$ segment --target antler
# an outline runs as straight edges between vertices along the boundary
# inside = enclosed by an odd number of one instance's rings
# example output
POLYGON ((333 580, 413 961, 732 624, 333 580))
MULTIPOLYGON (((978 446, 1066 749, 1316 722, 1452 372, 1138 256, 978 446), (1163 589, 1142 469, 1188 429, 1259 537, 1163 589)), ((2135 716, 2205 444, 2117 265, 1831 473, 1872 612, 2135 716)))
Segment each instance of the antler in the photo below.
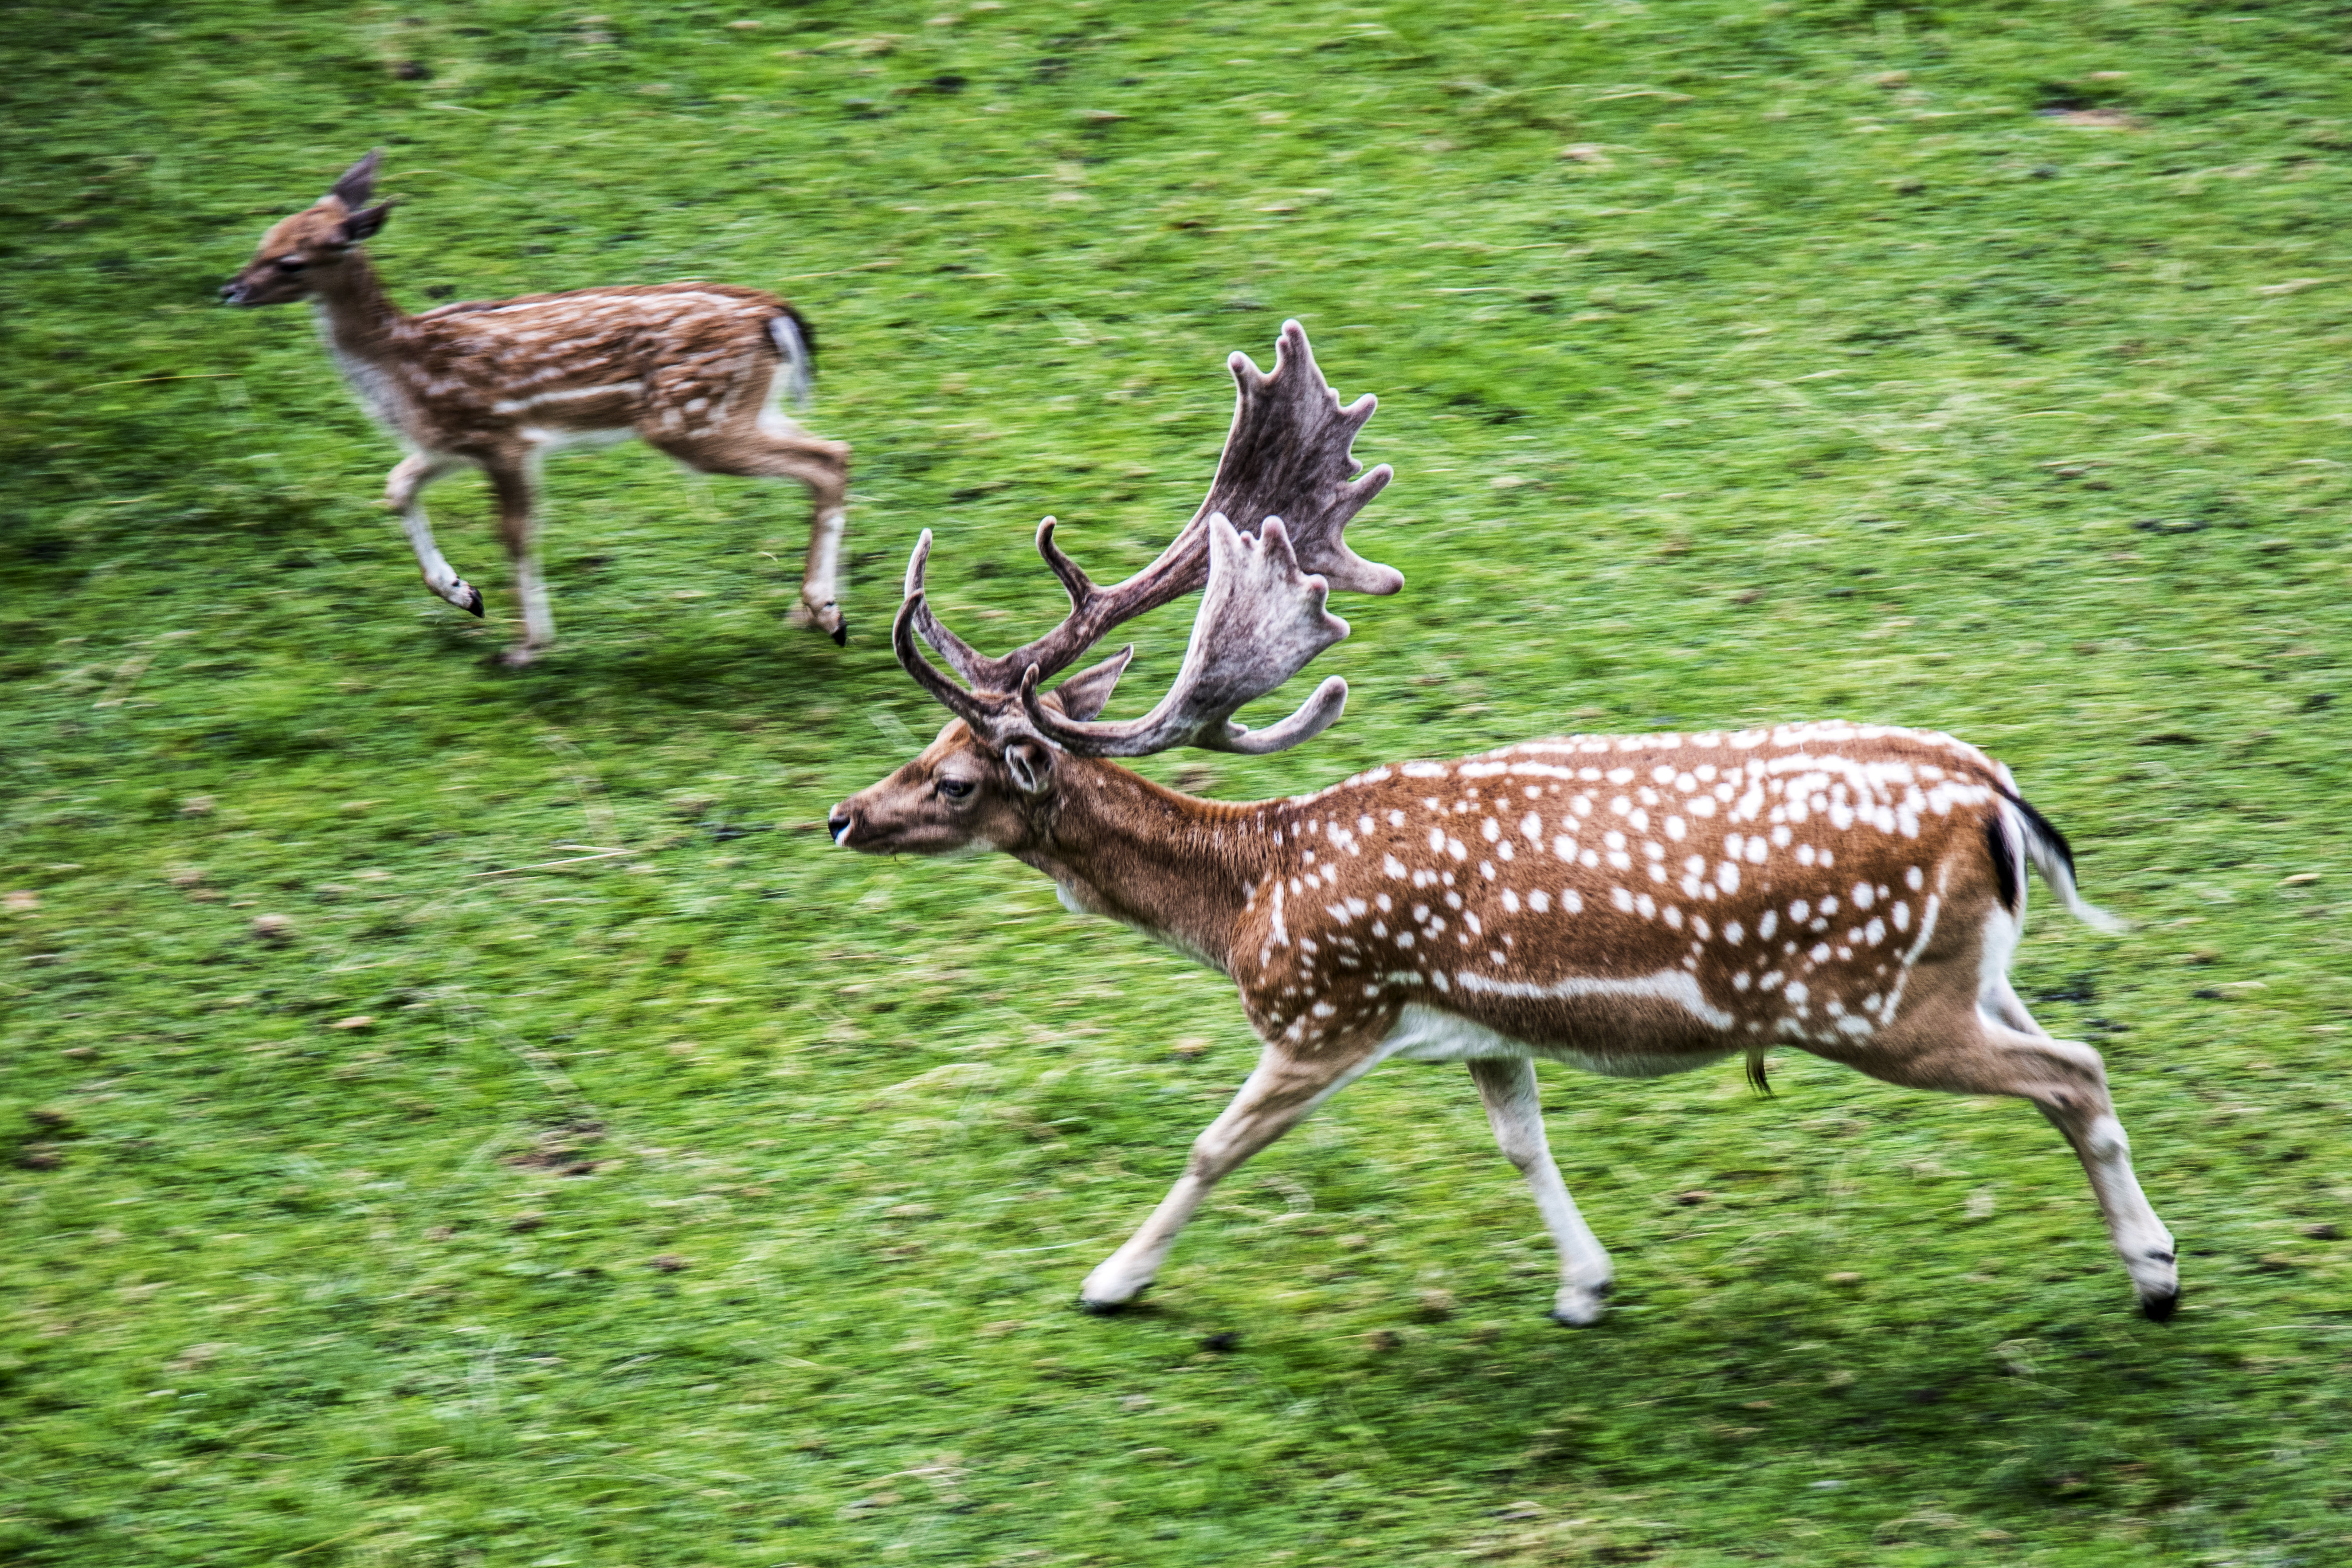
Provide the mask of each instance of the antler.
POLYGON ((1210 517, 1235 518, 1245 531, 1271 515, 1286 519, 1297 564, 1335 588, 1377 595, 1394 594, 1403 584, 1400 572, 1362 560, 1345 544, 1343 529, 1393 476, 1385 463, 1356 477, 1360 465, 1350 451, 1353 437, 1378 407, 1370 394, 1344 408, 1317 367, 1305 331, 1296 321, 1286 321, 1279 333, 1274 371, 1264 373, 1237 351, 1227 362, 1237 384, 1236 409, 1215 478, 1200 509, 1158 559, 1132 577, 1109 588, 1098 587, 1054 542, 1055 520, 1047 518, 1039 527, 1036 548, 1069 594, 1071 609, 1060 626, 1000 658, 982 656, 942 625, 919 598, 927 549, 919 547, 910 561, 906 588, 915 628, 976 692, 1012 692, 1034 666, 1043 680, 1069 667, 1110 628, 1202 587, 1210 577, 1210 517))
POLYGON ((1230 715, 1246 703, 1278 689, 1325 648, 1349 636, 1349 626, 1325 610, 1328 588, 1322 576, 1303 574, 1282 519, 1267 517, 1255 538, 1241 535, 1220 511, 1206 518, 1210 558, 1207 584, 1178 679, 1160 704, 1141 719, 1114 723, 1076 722, 1044 706, 1037 694, 1038 668, 1025 671, 1019 695, 1032 726, 1072 753, 1097 756, 1139 756, 1185 745, 1257 755, 1279 751, 1318 734, 1339 718, 1345 705, 1347 684, 1336 676, 1324 683, 1307 702, 1280 724, 1255 732, 1231 721, 1230 715))

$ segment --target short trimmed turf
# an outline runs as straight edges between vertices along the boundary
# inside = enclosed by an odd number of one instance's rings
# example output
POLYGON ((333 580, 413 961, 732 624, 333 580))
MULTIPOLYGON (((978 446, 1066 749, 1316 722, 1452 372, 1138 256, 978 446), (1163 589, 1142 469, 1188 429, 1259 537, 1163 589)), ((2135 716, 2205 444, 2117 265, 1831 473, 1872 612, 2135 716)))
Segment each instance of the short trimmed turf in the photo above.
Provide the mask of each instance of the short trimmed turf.
MULTIPOLYGON (((0 26, 0 1558, 30 1564, 607 1565, 2336 1563, 2352 1559, 2346 777, 2352 111, 2339 7, 2137 5, 259 5, 19 6, 0 26), (931 581, 954 624, 1003 647, 1058 611, 1028 536, 1045 511, 1098 577, 1144 562, 1197 500, 1231 406, 1224 353, 1266 355, 1284 316, 1302 319, 1334 384, 1384 399, 1359 449, 1400 476, 1350 536, 1408 579, 1319 664, 1355 689, 1339 728, 1278 759, 1156 758, 1145 771, 1232 798, 1311 787, 1369 763, 1560 732, 1844 716, 1948 728, 1994 751, 2076 842, 2087 891, 2134 923, 2111 939, 2039 912, 2019 981, 2052 1028, 2105 1049, 2151 1198, 2182 1239, 2186 1304, 2168 1329, 2139 1322, 2074 1160, 2030 1109, 1908 1094, 1784 1053, 1768 1100, 1723 1069, 1646 1085, 1546 1071, 1554 1146, 1622 1282, 1604 1326, 1548 1325, 1549 1247, 1458 1070, 1392 1068, 1358 1086, 1219 1194, 1139 1313, 1081 1318, 1076 1283, 1159 1195, 1252 1049, 1224 984, 1117 929, 1076 921, 1010 862, 887 863, 834 852, 813 825, 937 723, 882 637, 915 531, 939 531, 931 581), (547 503, 559 653, 520 675, 488 665, 513 612, 476 480, 432 492, 445 549, 492 597, 488 626, 433 601, 374 498, 394 451, 342 392, 302 316, 210 305, 262 227, 377 143, 400 208, 373 250, 405 302, 701 275, 791 294, 824 345, 814 427, 856 445, 848 649, 784 627, 803 533, 796 491, 680 474, 639 447, 559 459, 547 503)), ((1171 674, 1189 609, 1150 622, 1127 712, 1171 674)))

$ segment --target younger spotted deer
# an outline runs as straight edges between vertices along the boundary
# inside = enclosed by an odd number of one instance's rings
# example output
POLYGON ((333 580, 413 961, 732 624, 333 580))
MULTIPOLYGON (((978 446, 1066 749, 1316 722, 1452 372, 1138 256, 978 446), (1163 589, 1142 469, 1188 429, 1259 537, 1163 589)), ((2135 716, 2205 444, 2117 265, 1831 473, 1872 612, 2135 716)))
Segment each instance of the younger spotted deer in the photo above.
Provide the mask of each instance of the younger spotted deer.
POLYGON ((2004 974, 2021 929, 2029 863, 2078 917, 2106 921, 2076 896, 2068 845, 1983 752, 1938 732, 1843 724, 1535 741, 1461 761, 1380 766, 1312 795, 1243 805, 1197 801, 1160 787, 1106 760, 1184 746, 1265 753, 1309 738, 1339 716, 1346 686, 1334 678, 1281 724, 1249 731, 1229 715, 1281 685, 1349 629, 1324 609, 1328 589, 1393 593, 1402 580, 1349 550, 1341 531, 1391 477, 1384 465, 1358 479, 1349 447, 1375 399, 1341 409, 1292 321, 1270 376, 1234 354, 1239 405, 1215 481, 1199 512, 1158 560, 1122 584, 1096 587, 1040 528, 1038 548, 1073 601, 1061 626, 1003 658, 982 658, 939 624, 923 593, 929 533, 912 557, 893 645, 908 673, 956 716, 918 758, 835 807, 828 824, 837 843, 864 852, 940 854, 975 846, 1006 852, 1055 879, 1066 904, 1147 931, 1234 979, 1263 1052, 1239 1094, 1196 1142, 1184 1174, 1139 1231, 1085 1280, 1082 1304, 1108 1311, 1137 1297, 1213 1185, 1335 1092, 1388 1058, 1466 1063, 1504 1152, 1526 1175, 1561 1258, 1553 1317, 1578 1325, 1598 1318, 1612 1267, 1568 1194, 1545 1141, 1533 1061, 1546 1058, 1625 1078, 1669 1073, 1790 1045, 1898 1085, 2031 1100, 2079 1154, 2147 1316, 2168 1317, 2178 1292, 2172 1240, 2137 1185, 2096 1051, 2045 1034, 2004 974), (1140 720, 1097 721, 1133 649, 1039 693, 1107 630, 1198 588, 1203 595, 1173 689, 1140 720), (962 677, 960 686, 923 658, 917 633, 962 677))
POLYGON ((360 244, 383 226, 391 203, 368 205, 380 155, 371 151, 315 205, 271 226, 249 264, 221 291, 226 303, 249 307, 311 299, 331 354, 370 413, 411 450, 387 479, 387 503, 399 511, 429 589, 450 603, 480 616, 484 600, 436 550, 420 497, 430 483, 467 465, 484 469, 491 483, 526 624, 523 640, 503 656, 508 664, 527 664, 552 642, 553 629, 538 562, 534 510, 538 467, 545 453, 565 445, 620 441, 634 434, 688 467, 707 472, 797 479, 811 494, 812 529, 796 620, 845 639, 836 580, 848 475, 848 447, 806 435, 779 410, 782 392, 805 404, 814 365, 814 338, 805 321, 783 300, 751 289, 692 282, 599 289, 448 305, 411 317, 389 300, 360 244))

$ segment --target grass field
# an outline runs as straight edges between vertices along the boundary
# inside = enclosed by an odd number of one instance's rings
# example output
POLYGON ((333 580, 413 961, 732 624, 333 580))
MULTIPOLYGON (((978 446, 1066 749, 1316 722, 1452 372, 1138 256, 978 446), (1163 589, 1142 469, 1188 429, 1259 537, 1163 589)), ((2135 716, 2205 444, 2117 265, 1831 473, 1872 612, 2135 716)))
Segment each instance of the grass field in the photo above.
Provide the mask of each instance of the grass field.
MULTIPOLYGON (((67 4, 10 9, 0 35, 0 1559, 30 1564, 681 1564, 2339 1563, 2352 1560, 2352 1140, 2347 1130, 2349 678, 2352 94, 2337 5, 1617 3, 1546 14, 1461 4, 804 5, 67 4), (1357 450, 1398 470, 1350 541, 1408 578, 1315 668, 1354 687, 1341 726, 1277 759, 1154 758, 1144 771, 1235 799, 1547 733, 1843 716, 1948 728, 1995 752, 2076 842, 2087 891, 2133 923, 2099 938, 2041 905, 2018 977, 2050 1027, 2105 1049, 2149 1195, 2183 1243, 2184 1310, 2164 1329, 2138 1321, 2074 1160, 2030 1108, 1909 1094, 1785 1053, 1765 1100, 1724 1068, 1645 1085, 1545 1072, 1554 1148, 1621 1274, 1612 1317, 1575 1334, 1547 1323, 1552 1255, 1460 1071, 1387 1068, 1240 1173, 1187 1235, 1144 1310, 1082 1318, 1076 1284, 1153 1203, 1253 1055, 1226 984, 1117 928, 1076 921, 1012 862, 886 863, 834 851, 814 824, 938 722, 887 648, 898 574, 919 528, 940 531, 931 580, 952 622, 1002 647, 1059 613, 1028 535, 1045 511, 1098 577, 1148 560, 1203 489, 1231 406, 1225 353, 1268 357, 1281 319, 1301 318, 1334 384, 1384 400, 1357 450), (404 302, 698 276, 787 292, 821 334, 816 430, 856 443, 848 647, 784 627, 802 538, 797 490, 683 474, 639 447, 551 466, 548 560, 562 648, 528 672, 491 666, 514 609, 478 480, 432 492, 444 549, 492 598, 487 625, 433 600, 375 496, 395 451, 341 388, 304 316, 211 304, 259 232, 376 144, 400 206, 373 253, 404 302)), ((1123 712, 1171 675, 1190 607, 1154 616, 1123 712)))

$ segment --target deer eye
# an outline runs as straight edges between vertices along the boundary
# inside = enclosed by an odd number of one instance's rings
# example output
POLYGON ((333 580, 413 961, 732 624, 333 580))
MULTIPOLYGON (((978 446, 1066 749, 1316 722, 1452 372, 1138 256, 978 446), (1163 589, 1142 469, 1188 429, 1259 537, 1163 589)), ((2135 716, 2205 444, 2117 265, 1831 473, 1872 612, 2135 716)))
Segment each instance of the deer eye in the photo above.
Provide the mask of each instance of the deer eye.
POLYGON ((285 272, 294 272, 302 270, 308 263, 302 258, 298 257, 286 257, 278 259, 275 264, 279 270, 285 272))
POLYGON ((943 778, 938 781, 939 792, 950 801, 961 801, 971 796, 974 786, 971 781, 952 778, 943 778))

